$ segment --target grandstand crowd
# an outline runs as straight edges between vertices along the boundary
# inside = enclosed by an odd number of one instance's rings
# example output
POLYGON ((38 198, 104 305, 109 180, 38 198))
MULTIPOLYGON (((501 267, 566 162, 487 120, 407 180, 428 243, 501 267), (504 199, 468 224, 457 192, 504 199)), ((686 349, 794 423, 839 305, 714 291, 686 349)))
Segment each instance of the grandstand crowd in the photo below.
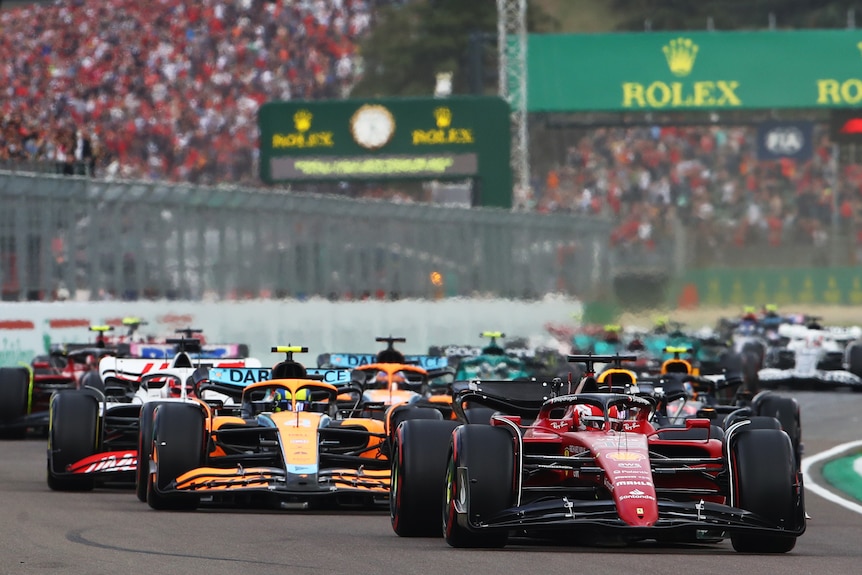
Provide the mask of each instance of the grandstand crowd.
POLYGON ((37 4, 0 11, 0 124, 2 128, 0 160, 8 158, 54 161, 63 166, 84 154, 75 140, 87 141, 98 172, 124 178, 164 179, 198 183, 230 182, 247 183, 255 181, 254 158, 257 143, 256 110, 266 100, 337 98, 346 96, 361 71, 356 42, 370 29, 374 8, 387 0, 301 0, 269 2, 254 0, 61 0, 52 4, 37 4))
MULTIPOLYGON (((405 0, 153 0, 61 0, 0 11, 0 161, 39 161, 52 163, 60 173, 83 173, 106 177, 201 183, 256 184, 257 108, 267 100, 345 98, 363 70, 358 43, 373 25, 375 12, 381 5, 405 0)), ((621 246, 636 245, 651 249, 671 228, 674 220, 690 226, 706 244, 775 246, 790 243, 825 243, 835 215, 842 226, 855 228, 862 209, 862 166, 848 164, 839 175, 840 189, 832 189, 831 146, 824 134, 819 135, 811 161, 758 162, 755 149, 755 127, 597 128, 567 147, 559 162, 539 177, 523 207, 543 212, 571 212, 609 215, 618 219, 611 240, 621 246)), ((367 192, 375 198, 416 199, 386 187, 367 192)))
POLYGON ((568 212, 613 215, 620 223, 611 236, 615 244, 654 247, 672 228, 671 219, 689 227, 699 243, 718 247, 759 245, 775 247, 790 244, 825 245, 835 225, 843 232, 858 228, 862 218, 862 165, 843 163, 836 179, 833 147, 824 126, 816 128, 812 158, 806 161, 782 160, 763 161, 757 159, 757 126, 692 126, 684 127, 596 128, 568 147, 556 166, 547 172, 543 182, 536 182, 535 207, 539 212, 568 212))

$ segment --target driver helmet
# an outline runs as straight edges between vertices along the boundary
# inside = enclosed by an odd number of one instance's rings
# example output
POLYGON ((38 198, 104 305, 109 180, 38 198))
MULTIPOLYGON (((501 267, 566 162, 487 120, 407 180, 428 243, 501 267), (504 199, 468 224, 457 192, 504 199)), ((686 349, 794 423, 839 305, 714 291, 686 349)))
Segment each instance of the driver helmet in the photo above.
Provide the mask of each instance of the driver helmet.
POLYGON ((766 304, 764 307, 764 315, 768 317, 778 317, 778 306, 775 304, 766 304))
POLYGON ((506 362, 501 362, 494 367, 494 371, 493 376, 499 378, 504 379, 510 377, 510 367, 506 362))
POLYGON ((611 427, 614 431, 620 431, 624 430, 624 421, 628 419, 629 413, 627 409, 613 405, 608 408, 608 416, 610 421, 611 427))
POLYGON ((290 393, 286 389, 274 389, 269 400, 272 404, 272 413, 289 410, 291 409, 290 393))
POLYGON ((641 351, 645 350, 645 346, 643 342, 639 338, 635 338, 629 342, 627 347, 628 351, 641 351))
MULTIPOLYGON (((601 430, 604 425, 603 413, 600 407, 586 404, 577 404, 574 408, 572 415, 574 420, 573 425, 574 428, 581 431, 589 429, 601 430), (601 420, 594 420, 590 418, 601 418, 601 420)), ((609 411, 609 418, 618 418, 618 412, 615 406, 612 406, 609 411)))
MULTIPOLYGON (((291 411, 292 409, 292 395, 289 390, 282 388, 278 388, 272 391, 271 397, 267 399, 272 402, 272 412, 291 411)), ((310 400, 310 392, 306 387, 297 391, 296 396, 296 401, 306 401, 310 400)))
POLYGON ((753 323, 747 322, 741 324, 738 329, 739 335, 755 335, 757 332, 757 326, 753 323))
POLYGON ((398 371, 393 373, 390 378, 389 374, 385 371, 381 370, 376 373, 375 380, 380 386, 385 385, 394 389, 398 389, 404 386, 407 381, 407 377, 403 371, 398 371))
POLYGON ((684 380, 683 385, 686 395, 690 399, 697 399, 697 393, 692 384, 690 380, 684 380))

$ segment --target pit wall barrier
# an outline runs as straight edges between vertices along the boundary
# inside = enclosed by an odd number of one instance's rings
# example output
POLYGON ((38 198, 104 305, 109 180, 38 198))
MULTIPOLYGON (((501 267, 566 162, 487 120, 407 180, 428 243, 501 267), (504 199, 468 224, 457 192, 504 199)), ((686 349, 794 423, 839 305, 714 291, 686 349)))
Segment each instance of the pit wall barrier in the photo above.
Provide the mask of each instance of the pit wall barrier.
POLYGON ((158 338, 175 337, 175 330, 190 327, 203 329, 207 343, 246 343, 251 353, 266 365, 277 361, 280 355, 269 353, 272 345, 306 345, 310 352, 297 357, 305 364, 313 365, 318 354, 330 352, 376 352, 384 345, 374 341, 379 336, 405 337, 408 341, 399 347, 406 353, 427 353, 430 345, 461 344, 482 344, 479 333, 486 330, 502 331, 509 337, 530 337, 545 334, 545 324, 564 322, 583 311, 578 300, 550 297, 540 301, 453 299, 434 301, 419 300, 346 302, 316 301, 180 302, 66 302, 0 303, 0 366, 28 363, 55 343, 93 342, 96 334, 88 329, 90 325, 114 325, 114 334, 123 334, 122 318, 133 316, 147 322, 138 333, 158 338))
POLYGON ((772 304, 783 305, 817 305, 862 306, 862 267, 806 267, 808 268, 723 269, 690 270, 675 282, 668 294, 669 308, 692 309, 703 307, 738 306, 772 304))

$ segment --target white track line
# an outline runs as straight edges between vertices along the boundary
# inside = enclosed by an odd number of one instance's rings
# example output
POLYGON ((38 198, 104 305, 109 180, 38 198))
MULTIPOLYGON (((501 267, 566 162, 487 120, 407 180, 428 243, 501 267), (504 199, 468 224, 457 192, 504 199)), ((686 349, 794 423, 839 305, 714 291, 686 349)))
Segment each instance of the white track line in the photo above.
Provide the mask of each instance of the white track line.
POLYGON ((862 446, 862 440, 858 440, 838 445, 830 449, 809 457, 804 458, 802 462, 801 469, 803 474, 805 489, 808 492, 812 492, 851 511, 862 514, 862 505, 846 499, 815 483, 808 471, 811 466, 825 459, 831 458, 856 447, 862 446))

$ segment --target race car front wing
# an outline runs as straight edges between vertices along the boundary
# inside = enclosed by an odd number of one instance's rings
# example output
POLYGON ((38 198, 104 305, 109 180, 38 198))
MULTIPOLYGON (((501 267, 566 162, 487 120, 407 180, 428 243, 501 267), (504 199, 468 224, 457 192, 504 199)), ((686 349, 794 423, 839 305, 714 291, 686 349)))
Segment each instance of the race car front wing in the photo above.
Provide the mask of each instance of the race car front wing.
POLYGON ((168 485, 167 492, 188 492, 261 491, 289 496, 294 495, 307 496, 330 495, 335 493, 352 492, 388 495, 390 473, 388 469, 321 469, 317 473, 299 474, 290 473, 283 469, 272 467, 258 467, 244 468, 240 465, 234 468, 203 467, 187 472, 168 485))
MULTIPOLYGON (((685 540, 697 539, 699 533, 707 533, 711 536, 726 537, 733 532, 760 533, 793 537, 801 536, 805 532, 806 524, 803 494, 799 493, 796 508, 796 515, 789 524, 777 524, 757 514, 727 505, 702 500, 682 502, 666 500, 657 501, 659 517, 654 525, 646 527, 628 525, 619 516, 615 502, 611 500, 584 500, 553 496, 506 509, 484 520, 473 521, 469 508, 471 486, 464 476, 459 484, 467 486, 466 498, 454 501, 458 524, 472 531, 497 530, 518 530, 526 533, 571 530, 586 531, 593 534, 615 534, 640 539, 685 540)), ((458 474, 466 474, 466 469, 460 468, 458 474)))
POLYGON ((808 370, 765 368, 758 371, 758 377, 761 384, 768 385, 802 386, 811 387, 819 386, 828 388, 845 387, 862 390, 862 378, 846 370, 808 370))

